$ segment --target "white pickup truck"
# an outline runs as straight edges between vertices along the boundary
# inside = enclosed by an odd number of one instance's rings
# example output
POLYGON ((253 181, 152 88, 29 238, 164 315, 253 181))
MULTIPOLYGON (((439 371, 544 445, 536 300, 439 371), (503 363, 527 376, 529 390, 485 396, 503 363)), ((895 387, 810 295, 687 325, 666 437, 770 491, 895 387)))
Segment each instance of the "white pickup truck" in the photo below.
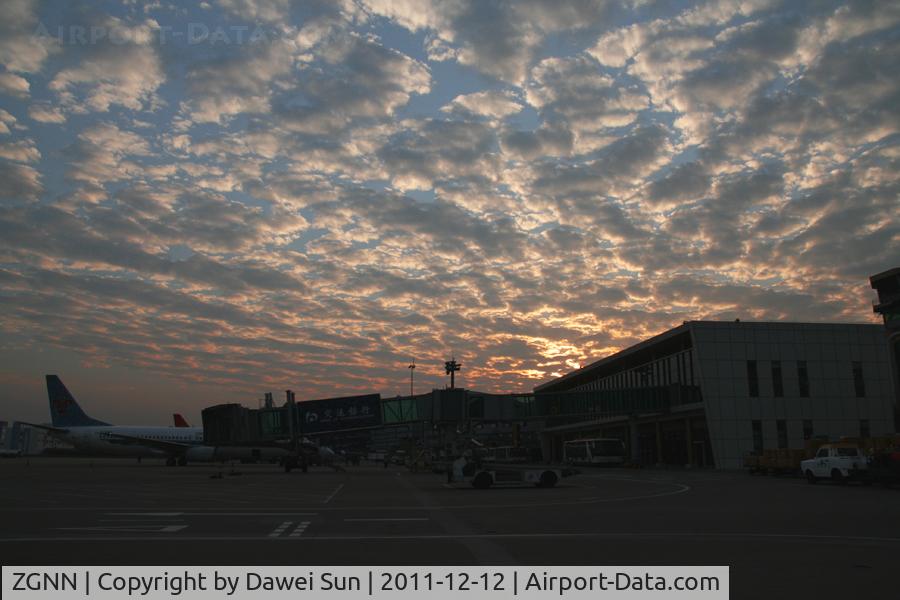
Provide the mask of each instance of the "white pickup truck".
POLYGON ((819 448, 814 457, 801 462, 801 470, 809 483, 814 484, 820 479, 830 478, 833 482, 842 483, 847 481, 864 479, 867 467, 867 458, 859 448, 851 444, 825 444, 819 448))

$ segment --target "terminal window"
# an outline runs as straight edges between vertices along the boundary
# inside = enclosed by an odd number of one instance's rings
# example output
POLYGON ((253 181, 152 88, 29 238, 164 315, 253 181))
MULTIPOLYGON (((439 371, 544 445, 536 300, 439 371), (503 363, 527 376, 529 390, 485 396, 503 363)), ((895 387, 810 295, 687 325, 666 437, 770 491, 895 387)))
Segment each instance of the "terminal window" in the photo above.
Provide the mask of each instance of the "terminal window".
POLYGON ((861 419, 859 423, 859 438, 867 438, 871 437, 870 424, 868 419, 861 419))
POLYGON ((780 361, 771 361, 771 371, 773 386, 773 397, 782 397, 784 394, 783 387, 781 363, 780 361))
POLYGON ((797 361, 797 372, 799 391, 800 397, 809 397, 809 382, 807 365, 806 361, 797 361))
POLYGON ((855 392, 856 397, 860 398, 865 397, 865 385, 862 368, 862 363, 858 361, 854 361, 852 364, 852 369, 855 392))
POLYGON ((747 372, 749 391, 750 397, 759 397, 759 388, 757 368, 757 362, 754 360, 747 360, 747 372))
POLYGON ((758 454, 761 454, 763 450, 763 443, 762 426, 760 420, 752 420, 752 435, 754 451, 758 454))
POLYGON ((813 438, 814 433, 812 420, 803 420, 803 440, 809 440, 813 438))
POLYGON ((776 420, 777 434, 777 443, 779 449, 784 449, 788 447, 788 441, 786 424, 786 420, 776 420))

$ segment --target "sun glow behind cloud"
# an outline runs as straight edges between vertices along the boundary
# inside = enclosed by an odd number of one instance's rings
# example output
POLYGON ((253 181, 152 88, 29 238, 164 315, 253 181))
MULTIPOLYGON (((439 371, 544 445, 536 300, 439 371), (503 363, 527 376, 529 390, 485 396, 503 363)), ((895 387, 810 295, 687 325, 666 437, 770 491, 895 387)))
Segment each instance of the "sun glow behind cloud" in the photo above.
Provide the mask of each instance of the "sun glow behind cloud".
MULTIPOLYGON (((294 387, 300 399, 367 391, 393 394, 406 389, 406 365, 415 357, 421 386, 442 385, 440 366, 452 352, 464 365, 464 385, 495 391, 524 389, 687 319, 863 320, 871 317, 865 276, 892 266, 900 254, 898 212, 900 13, 894 3, 704 2, 677 12, 652 3, 546 2, 230 1, 188 6, 128 1, 86 4, 9 1, 0 25, 0 330, 6 340, 0 349, 42 369, 47 348, 74 353, 91 369, 125 367, 181 384, 218 386, 254 397, 262 390, 294 387)), ((13 388, 19 378, 1 373, 13 388)))

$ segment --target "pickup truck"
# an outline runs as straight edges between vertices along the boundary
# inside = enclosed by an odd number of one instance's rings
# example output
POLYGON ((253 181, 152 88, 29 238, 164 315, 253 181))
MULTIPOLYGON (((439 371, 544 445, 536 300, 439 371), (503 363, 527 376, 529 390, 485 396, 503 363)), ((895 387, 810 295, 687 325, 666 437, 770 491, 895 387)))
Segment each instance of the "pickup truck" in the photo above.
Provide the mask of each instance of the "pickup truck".
POLYGON ((810 484, 815 484, 818 480, 827 478, 836 483, 844 483, 851 480, 865 480, 867 465, 867 458, 856 445, 839 443, 837 444, 825 444, 818 449, 814 457, 801 462, 801 470, 810 484))

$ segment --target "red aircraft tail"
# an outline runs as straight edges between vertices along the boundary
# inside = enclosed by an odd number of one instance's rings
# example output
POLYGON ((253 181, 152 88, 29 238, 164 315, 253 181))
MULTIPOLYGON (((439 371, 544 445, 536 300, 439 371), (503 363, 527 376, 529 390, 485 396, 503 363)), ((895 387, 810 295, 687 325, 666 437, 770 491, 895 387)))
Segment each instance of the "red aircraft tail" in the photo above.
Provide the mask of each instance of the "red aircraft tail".
POLYGON ((175 427, 191 427, 188 423, 180 413, 173 414, 175 427))

